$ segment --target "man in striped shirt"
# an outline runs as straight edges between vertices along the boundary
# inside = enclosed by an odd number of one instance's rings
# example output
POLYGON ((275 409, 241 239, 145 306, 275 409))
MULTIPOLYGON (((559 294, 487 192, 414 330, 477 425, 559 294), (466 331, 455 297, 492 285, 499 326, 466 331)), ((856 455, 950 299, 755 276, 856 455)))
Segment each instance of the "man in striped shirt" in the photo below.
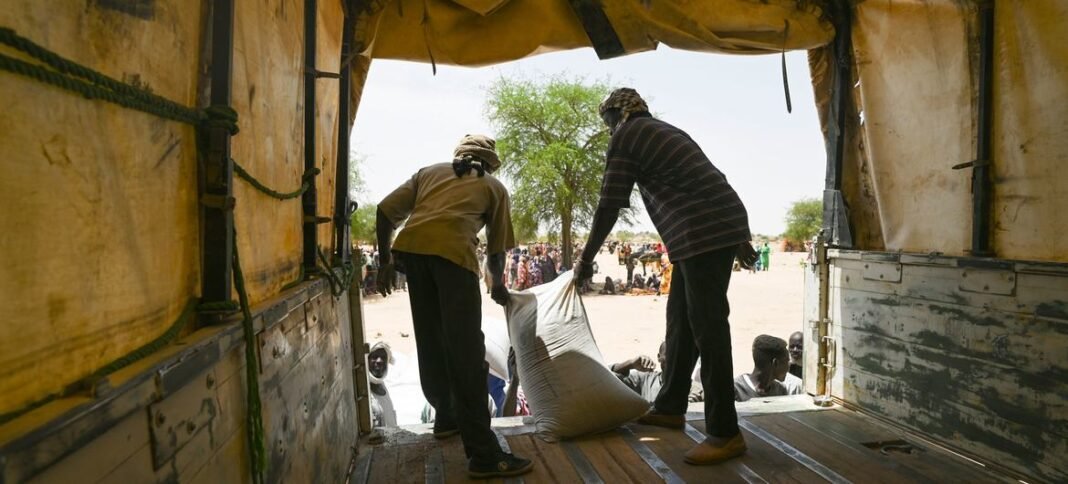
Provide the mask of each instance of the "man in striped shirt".
POLYGON ((575 270, 579 281, 592 277, 592 261, 616 222, 620 209, 629 208, 633 185, 637 184, 648 212, 666 246, 670 260, 674 264, 672 286, 667 305, 666 356, 662 386, 651 411, 638 422, 674 428, 684 427, 692 373, 700 357, 702 383, 705 390, 705 417, 709 438, 685 454, 686 463, 711 464, 742 455, 747 448, 738 428, 735 407, 727 291, 736 253, 746 267, 755 260, 745 207, 722 173, 710 162, 696 142, 678 128, 651 116, 645 103, 634 89, 622 88, 613 92, 600 106, 600 114, 612 133, 600 199, 589 239, 575 270))

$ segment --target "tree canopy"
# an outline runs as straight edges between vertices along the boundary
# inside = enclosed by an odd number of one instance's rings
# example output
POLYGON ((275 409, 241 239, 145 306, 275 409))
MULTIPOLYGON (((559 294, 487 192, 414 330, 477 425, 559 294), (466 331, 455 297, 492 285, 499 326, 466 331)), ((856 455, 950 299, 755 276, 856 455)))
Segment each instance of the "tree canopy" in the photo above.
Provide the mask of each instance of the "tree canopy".
POLYGON ((784 236, 788 242, 802 245, 807 241, 812 239, 819 231, 822 225, 822 200, 815 198, 806 198, 793 202, 785 218, 787 226, 784 236))
MULTIPOLYGON (((497 148, 502 160, 501 174, 510 182, 513 217, 521 241, 530 236, 530 225, 544 228, 550 233, 559 233, 562 245, 568 248, 572 242, 572 229, 588 228, 597 205, 604 168, 604 158, 610 134, 598 114, 598 104, 610 93, 606 83, 556 77, 543 82, 529 80, 501 78, 488 89, 487 115, 497 132, 497 148)), ((565 265, 570 265, 571 250, 563 250, 565 265)), ((620 216, 625 223, 632 219, 628 210, 620 216)))

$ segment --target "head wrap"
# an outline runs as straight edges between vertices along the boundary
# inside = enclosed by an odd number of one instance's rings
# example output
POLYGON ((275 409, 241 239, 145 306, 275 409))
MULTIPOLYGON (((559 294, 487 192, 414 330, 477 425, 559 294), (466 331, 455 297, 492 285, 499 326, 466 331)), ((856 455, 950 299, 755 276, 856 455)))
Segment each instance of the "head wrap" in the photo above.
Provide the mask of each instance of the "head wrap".
POLYGON ((369 371, 367 372, 370 382, 379 385, 383 384, 389 369, 389 366, 395 363, 391 347, 387 342, 377 342, 372 346, 367 354, 369 355, 380 349, 385 351, 387 356, 387 364, 385 369, 381 378, 375 376, 369 371))
POLYGON ((458 176, 464 176, 472 169, 476 169, 481 177, 487 171, 492 172, 499 168, 501 162, 495 150, 495 140, 485 135, 473 135, 469 134, 464 136, 454 151, 453 167, 458 176))
POLYGON ((636 113, 649 111, 647 104, 634 89, 625 87, 614 90, 599 106, 599 112, 602 116, 607 110, 615 108, 620 109, 622 117, 620 123, 625 122, 631 114, 636 113))

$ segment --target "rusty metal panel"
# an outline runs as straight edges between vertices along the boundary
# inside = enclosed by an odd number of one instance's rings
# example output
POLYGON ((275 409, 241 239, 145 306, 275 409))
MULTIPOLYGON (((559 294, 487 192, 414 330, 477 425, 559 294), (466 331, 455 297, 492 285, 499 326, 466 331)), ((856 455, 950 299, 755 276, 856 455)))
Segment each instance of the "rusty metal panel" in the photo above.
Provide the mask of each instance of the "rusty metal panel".
POLYGON ((1016 286, 1016 276, 1015 272, 1007 271, 998 271, 975 269, 962 269, 960 272, 960 282, 959 287, 961 291, 989 294, 1014 295, 1016 286))
POLYGON ((1032 267, 1001 261, 980 261, 918 255, 902 257, 901 283, 873 279, 869 260, 837 259, 832 274, 832 317, 839 344, 839 367, 831 386, 835 396, 875 413, 894 420, 971 455, 1024 475, 1052 480, 1068 479, 1068 336, 1068 302, 1068 271, 1055 271, 1046 266, 1032 267))
POLYGON ((863 274, 864 279, 875 281, 892 282, 901 282, 902 271, 902 267, 900 263, 884 262, 874 262, 864 261, 863 264, 864 269, 863 274))
POLYGON ((187 443, 209 426, 219 413, 218 404, 215 397, 215 375, 213 370, 208 370, 183 388, 165 399, 148 407, 154 468, 158 469, 162 467, 187 443))

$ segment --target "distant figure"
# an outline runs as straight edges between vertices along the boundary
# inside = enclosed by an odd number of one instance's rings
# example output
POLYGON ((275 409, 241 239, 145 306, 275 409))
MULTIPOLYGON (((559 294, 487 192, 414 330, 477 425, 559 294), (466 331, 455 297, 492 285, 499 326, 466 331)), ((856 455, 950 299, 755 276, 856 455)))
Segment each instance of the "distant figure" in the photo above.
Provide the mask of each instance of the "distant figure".
POLYGON ((610 277, 606 276, 604 285, 599 294, 606 295, 615 295, 616 293, 615 285, 613 281, 610 277))
POLYGON ((633 278, 631 288, 634 289, 645 289, 645 281, 641 274, 635 274, 633 278))
POLYGON ((770 264, 770 254, 771 250, 767 241, 759 248, 759 258, 762 271, 768 271, 770 264))
POLYGON ((646 281, 646 286, 648 289, 656 291, 657 295, 660 295, 660 288, 661 282, 659 278, 655 272, 648 277, 646 281))
POLYGON ((389 369, 389 365, 393 363, 392 351, 386 342, 377 342, 371 349, 368 355, 368 368, 370 384, 372 420, 372 427, 397 427, 397 416, 390 396, 384 381, 389 369))
MULTIPOLYGON (((753 342, 752 353, 754 361, 754 370, 750 373, 740 375, 734 380, 735 395, 736 401, 745 401, 755 398, 775 396, 783 396, 791 394, 791 389, 781 382, 787 377, 789 366, 789 354, 786 341, 770 335, 759 335, 753 342)), ((794 393, 800 393, 798 388, 794 393)))
POLYGON ((803 378, 803 334, 800 332, 795 332, 790 336, 788 348, 790 355, 790 364, 789 373, 799 378, 803 378))
MULTIPOLYGON (((656 363, 649 356, 639 356, 610 366, 610 370, 617 375, 623 383, 652 404, 663 386, 663 372, 656 369, 656 363)), ((699 383, 692 382, 688 402, 703 402, 703 392, 699 383)), ((662 343, 658 352, 657 361, 662 369, 666 364, 666 343, 662 343)))

